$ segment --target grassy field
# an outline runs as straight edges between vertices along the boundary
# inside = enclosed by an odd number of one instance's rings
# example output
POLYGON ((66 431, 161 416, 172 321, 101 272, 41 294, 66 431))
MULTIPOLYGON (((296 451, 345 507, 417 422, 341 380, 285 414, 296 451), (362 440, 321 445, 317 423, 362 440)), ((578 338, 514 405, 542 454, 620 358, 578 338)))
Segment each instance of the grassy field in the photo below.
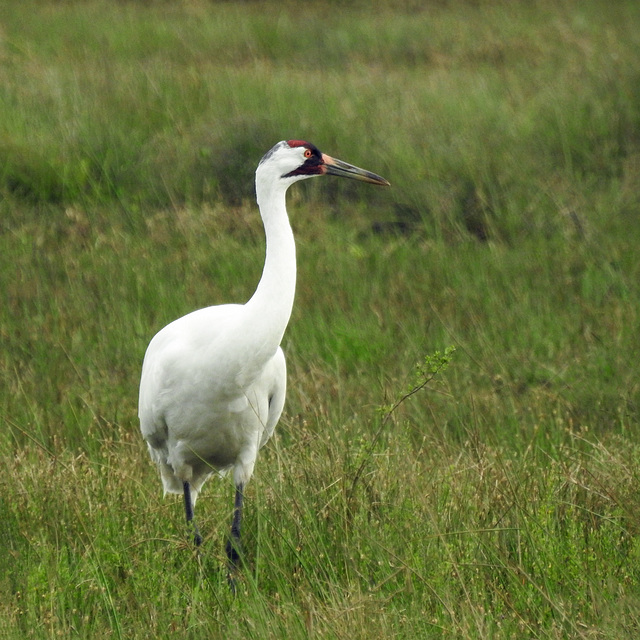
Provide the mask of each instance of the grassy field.
POLYGON ((0 638, 330 638, 356 640, 391 638, 527 638, 636 639, 640 626, 640 3, 589 0, 485 1, 346 3, 101 2, 7 1, 0 6, 0 379, 0 638), (247 493, 245 536, 246 564, 237 598, 226 585, 224 546, 231 517, 233 488, 229 480, 210 479, 197 503, 203 550, 194 552, 178 497, 162 498, 161 484, 137 428, 137 389, 143 352, 154 333, 177 316, 209 304, 246 301, 260 277, 265 243, 251 183, 258 160, 275 142, 289 138, 309 139, 324 151, 389 178, 388 191, 326 178, 292 187, 288 205, 298 243, 299 275, 295 310, 283 344, 289 364, 289 394, 277 435, 263 450, 247 493), (429 378, 449 346, 448 365, 429 378))

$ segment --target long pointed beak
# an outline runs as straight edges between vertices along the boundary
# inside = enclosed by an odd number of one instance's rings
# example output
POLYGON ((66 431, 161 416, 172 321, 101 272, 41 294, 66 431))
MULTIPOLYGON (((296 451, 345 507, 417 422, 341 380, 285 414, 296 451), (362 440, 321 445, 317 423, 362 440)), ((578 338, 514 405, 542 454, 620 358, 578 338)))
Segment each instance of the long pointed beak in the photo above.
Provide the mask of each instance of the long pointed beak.
POLYGON ((328 175, 333 175, 353 179, 383 186, 390 186, 390 182, 378 175, 368 171, 334 158, 325 154, 321 154, 325 169, 324 173, 328 175))

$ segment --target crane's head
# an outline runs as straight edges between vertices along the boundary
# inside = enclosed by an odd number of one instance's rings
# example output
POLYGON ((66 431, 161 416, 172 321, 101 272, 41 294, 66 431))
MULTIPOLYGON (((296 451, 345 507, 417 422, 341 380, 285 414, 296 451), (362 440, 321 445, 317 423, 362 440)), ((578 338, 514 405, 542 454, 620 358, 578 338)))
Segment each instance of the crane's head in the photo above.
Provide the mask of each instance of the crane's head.
POLYGON ((358 180, 380 185, 389 186, 389 181, 375 174, 322 153, 313 144, 299 140, 289 140, 280 142, 264 155, 258 167, 257 176, 263 174, 271 180, 283 180, 287 185, 299 180, 322 175, 334 175, 358 180))

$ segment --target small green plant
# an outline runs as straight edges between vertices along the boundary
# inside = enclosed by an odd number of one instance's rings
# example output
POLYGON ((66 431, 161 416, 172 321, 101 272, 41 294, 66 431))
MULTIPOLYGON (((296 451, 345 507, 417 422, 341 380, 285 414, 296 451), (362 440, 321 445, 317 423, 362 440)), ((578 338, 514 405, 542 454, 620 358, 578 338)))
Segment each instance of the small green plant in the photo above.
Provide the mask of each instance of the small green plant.
POLYGON ((347 504, 351 505, 358 484, 372 458, 372 454, 380 438, 396 410, 410 398, 422 390, 447 368, 456 349, 454 346, 449 346, 443 352, 437 351, 430 355, 425 356, 424 360, 416 364, 412 382, 408 386, 393 403, 381 406, 377 409, 380 416, 380 424, 377 430, 361 454, 361 461, 354 474, 347 495, 347 504))
POLYGON ((381 429, 384 428, 396 410, 405 402, 414 395, 425 388, 435 377, 446 369, 450 363, 456 350, 455 346, 448 346, 443 352, 437 351, 430 355, 425 356, 424 360, 415 364, 414 378, 405 391, 399 396, 395 402, 379 407, 378 411, 382 414, 382 420, 381 429))

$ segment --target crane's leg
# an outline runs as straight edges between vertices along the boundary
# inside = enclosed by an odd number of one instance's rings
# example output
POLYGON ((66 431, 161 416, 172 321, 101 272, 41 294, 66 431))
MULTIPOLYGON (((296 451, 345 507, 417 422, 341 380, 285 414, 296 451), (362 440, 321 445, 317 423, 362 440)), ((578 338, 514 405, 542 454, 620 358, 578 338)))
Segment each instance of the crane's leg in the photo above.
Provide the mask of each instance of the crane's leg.
POLYGON ((183 483, 186 520, 188 524, 193 524, 194 534, 194 544, 199 547, 202 542, 202 538, 199 532, 197 525, 194 520, 193 503, 192 505, 190 486, 188 482, 183 483))
POLYGON ((236 487, 233 518, 230 537, 227 542, 226 549, 228 560, 228 581, 233 592, 235 592, 235 574, 238 569, 240 558, 240 533, 242 516, 243 496, 243 485, 239 483, 236 487))

